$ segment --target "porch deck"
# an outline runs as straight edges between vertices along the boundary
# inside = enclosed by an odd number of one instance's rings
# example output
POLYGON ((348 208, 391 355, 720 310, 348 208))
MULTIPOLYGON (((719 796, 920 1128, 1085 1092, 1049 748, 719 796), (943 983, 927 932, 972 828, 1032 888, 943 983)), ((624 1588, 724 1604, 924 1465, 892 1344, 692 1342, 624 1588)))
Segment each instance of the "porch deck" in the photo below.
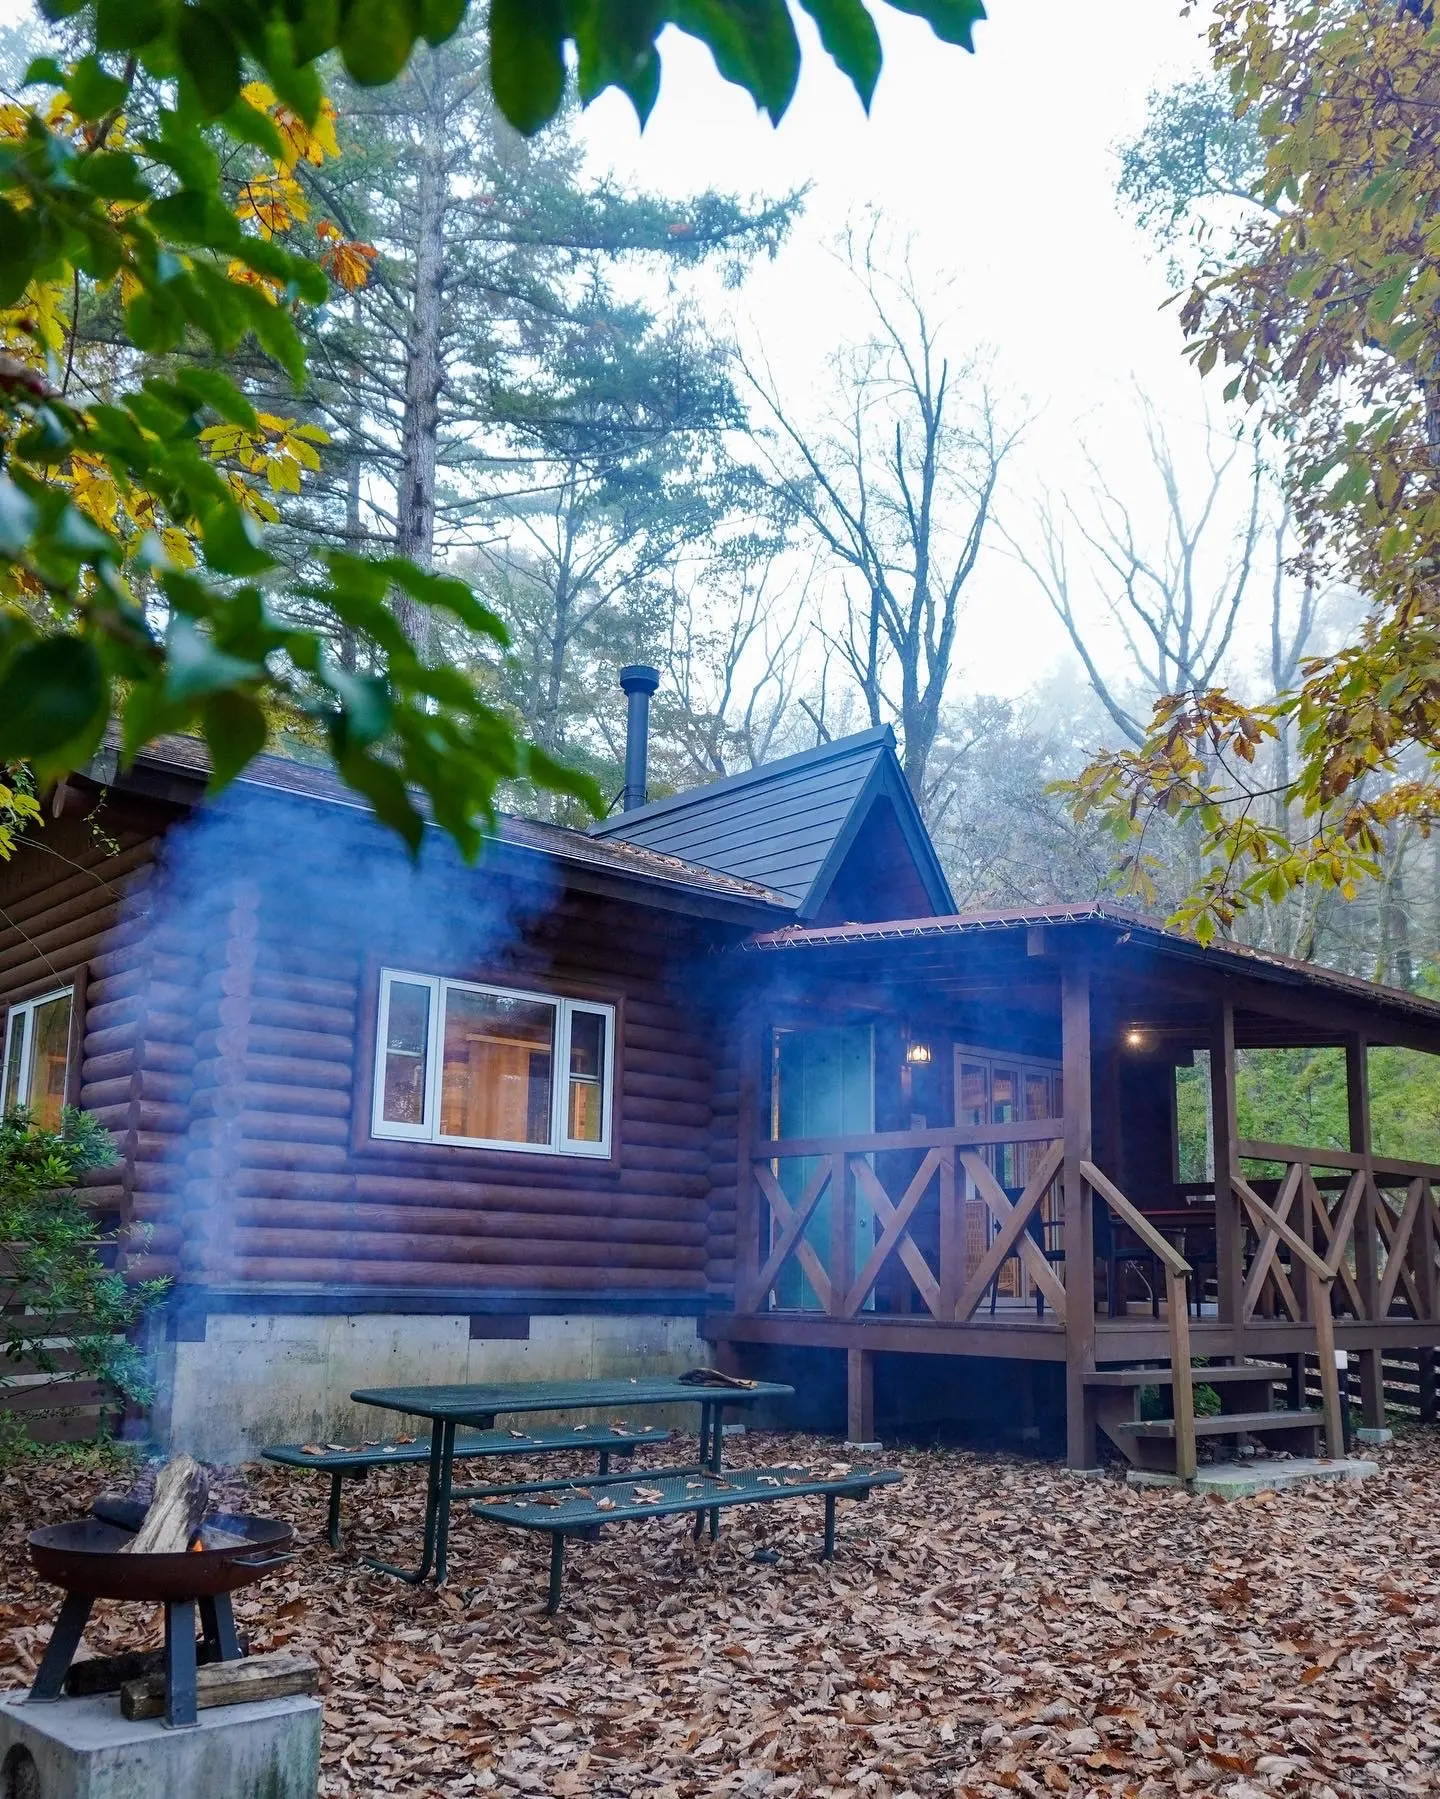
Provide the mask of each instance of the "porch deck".
MULTIPOLYGON (((1342 1433, 1337 1350, 1357 1358, 1365 1424, 1384 1423, 1383 1351, 1419 1352, 1421 1410, 1434 1415, 1435 1350, 1440 1347, 1440 1165, 1378 1155, 1371 1140, 1365 1050, 1374 1019, 1325 1021, 1313 1008, 1285 1027, 1250 994, 1243 1035, 1265 1047, 1290 1037, 1343 1044, 1350 1102, 1350 1148, 1249 1140, 1236 1129, 1236 1009, 1224 984, 1187 1018, 1164 990, 1107 997, 1104 1036, 1091 1042, 1092 968, 1062 959, 1054 986, 1053 1116, 962 1119, 962 1079, 973 1057, 954 1024, 954 1123, 899 1130, 765 1137, 746 1123, 759 1114, 755 1087, 743 1107, 732 1308, 711 1313, 703 1329, 718 1344, 830 1349, 848 1355, 851 1437, 873 1437, 873 1355, 901 1353, 1065 1364, 1070 1464, 1093 1466, 1098 1429, 1111 1429, 1095 1399, 1099 1370, 1150 1365, 1194 1372, 1174 1386, 1177 1470, 1194 1472, 1192 1387, 1207 1365, 1288 1362, 1293 1392, 1303 1391, 1306 1359, 1319 1371, 1327 1445, 1339 1455, 1342 1433), (1162 1085, 1129 1088, 1145 1102, 1127 1113, 1120 1062, 1145 1048, 1166 1080, 1198 1033, 1209 1054, 1214 1177, 1202 1183, 1178 1181, 1174 1116, 1157 1120, 1162 1085), (1112 1155, 1136 1184, 1137 1204, 1099 1162, 1112 1155)), ((891 1005, 929 1011, 929 1035, 944 1040, 945 986, 898 988, 890 981, 891 1005)))

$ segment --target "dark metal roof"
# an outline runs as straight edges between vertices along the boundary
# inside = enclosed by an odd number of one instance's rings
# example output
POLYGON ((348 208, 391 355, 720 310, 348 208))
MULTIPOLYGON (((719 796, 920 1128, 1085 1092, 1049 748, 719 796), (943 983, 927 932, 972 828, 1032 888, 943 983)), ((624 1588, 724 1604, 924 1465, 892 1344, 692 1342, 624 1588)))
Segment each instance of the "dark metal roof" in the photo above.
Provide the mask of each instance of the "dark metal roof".
POLYGON ((895 756, 895 737, 889 726, 878 726, 610 818, 591 828, 591 837, 656 849, 746 881, 757 881, 778 894, 804 918, 816 911, 871 806, 882 796, 890 798, 923 884, 941 910, 953 905, 946 879, 895 756))
POLYGON ((1204 946, 1159 919, 1112 902, 1094 901, 954 914, 950 916, 819 927, 787 926, 751 937, 741 946, 745 952, 756 953, 914 942, 1043 926, 1068 926, 1096 923, 1108 924, 1131 936, 1150 939, 1164 952, 1223 966, 1266 980, 1335 992, 1440 1026, 1440 1002, 1319 965, 1230 940, 1204 946))

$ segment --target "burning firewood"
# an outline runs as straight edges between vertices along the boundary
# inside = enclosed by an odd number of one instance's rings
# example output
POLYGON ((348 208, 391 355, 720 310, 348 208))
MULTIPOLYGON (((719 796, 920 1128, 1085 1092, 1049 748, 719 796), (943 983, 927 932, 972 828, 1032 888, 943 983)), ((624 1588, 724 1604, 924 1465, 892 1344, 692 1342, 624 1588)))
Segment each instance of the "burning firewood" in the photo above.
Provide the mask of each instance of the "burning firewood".
POLYGON ((152 1501, 134 1538, 123 1546, 123 1552, 138 1554, 182 1553, 191 1549, 209 1504, 209 1484, 205 1472, 192 1457, 182 1454, 168 1462, 157 1477, 152 1501))

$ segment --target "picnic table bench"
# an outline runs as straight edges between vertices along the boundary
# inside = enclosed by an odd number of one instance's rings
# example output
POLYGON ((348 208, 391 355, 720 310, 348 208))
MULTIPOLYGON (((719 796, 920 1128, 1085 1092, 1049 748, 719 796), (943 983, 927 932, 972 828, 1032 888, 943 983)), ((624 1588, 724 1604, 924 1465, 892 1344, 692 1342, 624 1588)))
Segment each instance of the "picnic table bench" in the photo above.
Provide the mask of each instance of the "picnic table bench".
MULTIPOLYGON (((456 1434, 450 1453, 454 1459, 561 1453, 583 1450, 598 1451, 598 1476, 608 1475, 612 1454, 629 1459, 640 1444, 665 1444, 671 1434, 660 1426, 581 1425, 530 1430, 490 1429, 456 1434)), ((326 1531, 331 1548, 340 1549, 340 1507, 343 1481, 364 1481, 372 1468, 431 1461, 430 1440, 404 1438, 391 1441, 365 1442, 352 1447, 340 1444, 278 1444, 261 1450, 263 1458, 274 1463, 332 1476, 326 1531)), ((520 1483, 514 1490, 528 1490, 537 1483, 520 1483)), ((488 1492, 511 1490, 491 1487, 488 1492)))
MULTIPOLYGON (((720 1471, 724 1408, 794 1396, 788 1384, 765 1382, 717 1385, 676 1375, 550 1381, 510 1382, 356 1390, 350 1395, 353 1402, 431 1421, 426 1506, 420 1564, 411 1570, 367 1557, 370 1566, 417 1585, 433 1573, 438 1584, 446 1578, 451 1498, 473 1498, 494 1488, 455 1489, 452 1472, 459 1427, 492 1432, 498 1416, 603 1409, 610 1414, 611 1428, 632 1429, 626 1412, 651 1406, 693 1404, 700 1407, 700 1453, 695 1467, 664 1472, 720 1471)), ((649 1433, 642 1440, 658 1440, 658 1433, 649 1433)))
POLYGON ((576 1485, 544 1492, 494 1494, 471 1503, 473 1515, 497 1523, 551 1534, 551 1555, 546 1612, 552 1616, 560 1605, 566 1538, 596 1541, 603 1526, 693 1511, 697 1538, 708 1513, 713 1539, 719 1508, 813 1496, 825 1497, 824 1545, 821 1559, 832 1559, 835 1546, 835 1507, 838 1498, 866 1499, 875 1487, 900 1481, 899 1471, 866 1467, 836 1467, 818 1474, 805 1466, 728 1470, 724 1475, 710 1470, 656 1472, 637 1477, 612 1478, 591 1488, 576 1485))

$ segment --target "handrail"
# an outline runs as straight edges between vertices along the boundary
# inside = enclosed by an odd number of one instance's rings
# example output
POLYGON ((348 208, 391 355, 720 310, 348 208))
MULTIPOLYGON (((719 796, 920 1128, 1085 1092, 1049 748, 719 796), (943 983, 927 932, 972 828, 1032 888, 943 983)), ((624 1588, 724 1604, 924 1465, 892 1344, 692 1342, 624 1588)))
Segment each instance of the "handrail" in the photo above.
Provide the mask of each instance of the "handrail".
POLYGON ((911 1131, 876 1132, 828 1137, 759 1140, 752 1145, 752 1160, 767 1161, 835 1154, 856 1154, 913 1149, 964 1148, 997 1144, 1050 1142, 1063 1138, 1064 1124, 1060 1117, 987 1126, 953 1126, 911 1131))
POLYGON ((1306 1268, 1327 1284, 1335 1278, 1336 1272, 1283 1218, 1260 1198, 1243 1178, 1232 1174, 1232 1185, 1239 1194, 1255 1221, 1280 1239, 1306 1268))
POLYGON ((1440 1164, 1429 1164, 1318 1146, 1311 1146, 1242 1139, 1236 1143, 1237 1154, 1244 1160, 1290 1163, 1300 1162, 1308 1166, 1353 1171, 1369 1168, 1378 1173, 1409 1179, 1427 1178, 1440 1183, 1440 1164))
POLYGON ((1186 1278, 1192 1272, 1191 1266, 1093 1162, 1082 1158, 1079 1165, 1082 1178, 1159 1261, 1165 1271, 1166 1303, 1174 1418, 1175 1467, 1178 1478, 1186 1484, 1195 1478, 1197 1467, 1193 1385, 1189 1373, 1192 1363, 1186 1278))
POLYGON ((1093 1190, 1099 1193, 1117 1216, 1141 1241, 1149 1252, 1157 1258, 1168 1271, 1180 1277, 1192 1273, 1191 1265, 1153 1226, 1093 1162, 1082 1160, 1080 1164, 1081 1173, 1093 1190))

